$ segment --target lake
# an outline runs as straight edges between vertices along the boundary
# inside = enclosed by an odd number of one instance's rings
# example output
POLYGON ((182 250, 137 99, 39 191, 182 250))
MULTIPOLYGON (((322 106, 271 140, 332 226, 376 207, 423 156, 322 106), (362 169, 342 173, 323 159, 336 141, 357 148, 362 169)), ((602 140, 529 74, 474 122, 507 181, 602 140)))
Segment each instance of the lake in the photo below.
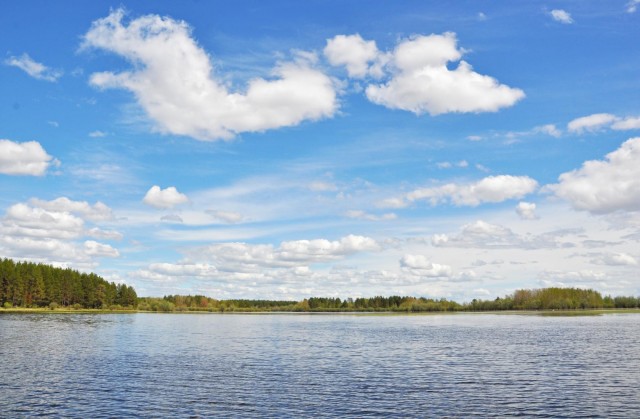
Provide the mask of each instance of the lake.
POLYGON ((476 314, 409 315, 300 314, 272 315, 221 314, 4 314, 0 314, 0 416, 125 417, 445 417, 525 416, 530 417, 638 417, 640 410, 640 314, 559 317, 555 316, 476 314))

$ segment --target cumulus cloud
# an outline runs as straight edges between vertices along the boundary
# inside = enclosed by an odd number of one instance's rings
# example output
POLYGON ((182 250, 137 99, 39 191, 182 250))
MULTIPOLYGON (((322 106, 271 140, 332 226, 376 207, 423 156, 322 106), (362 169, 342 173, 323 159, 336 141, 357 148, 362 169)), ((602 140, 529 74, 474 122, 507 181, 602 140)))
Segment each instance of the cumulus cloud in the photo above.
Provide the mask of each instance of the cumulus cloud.
POLYGON ((205 263, 200 264, 200 263, 193 264, 185 263, 180 264, 160 263, 156 263, 149 266, 149 270, 159 274, 171 276, 185 276, 208 277, 215 275, 219 273, 215 266, 205 263))
POLYGON ((535 212, 536 208, 536 203, 520 202, 516 207, 516 212, 522 220, 533 220, 538 218, 535 212))
POLYGON ((67 212, 49 211, 45 209, 30 206, 23 203, 19 203, 13 205, 8 208, 2 222, 2 229, 5 234, 9 234, 15 236, 25 236, 45 238, 68 239, 79 237, 83 231, 84 221, 80 218, 73 215, 67 212))
POLYGON ((79 241, 86 236, 98 239, 121 240, 122 234, 112 230, 103 230, 98 227, 86 228, 86 221, 110 219, 110 211, 104 211, 104 204, 91 206, 85 202, 72 201, 65 198, 60 198, 52 201, 31 200, 30 204, 18 203, 9 207, 0 219, 0 253, 6 256, 69 265, 95 266, 94 259, 102 257, 119 257, 119 252, 111 246, 93 240, 79 241))
POLYGON ((330 241, 325 239, 307 240, 303 240, 283 242, 278 250, 278 255, 281 260, 297 261, 300 260, 304 261, 315 260, 319 261, 332 260, 347 255, 364 251, 374 251, 379 250, 379 246, 377 242, 371 238, 362 236, 353 235, 349 235, 337 241, 330 241))
POLYGON ((591 132, 599 130, 618 120, 618 118, 614 115, 606 113, 599 113, 577 118, 569 122, 567 127, 570 132, 581 133, 585 131, 589 131, 591 132))
POLYGON ((103 257, 119 257, 119 253, 118 250, 107 244, 99 243, 93 240, 89 240, 84 242, 84 246, 86 254, 90 256, 103 257))
POLYGON ((25 53, 18 57, 10 57, 3 62, 7 65, 17 67, 25 72, 32 77, 37 79, 52 82, 56 82, 62 75, 62 71, 55 70, 33 60, 29 55, 25 53))
POLYGON ((315 68, 307 53, 295 61, 279 63, 269 79, 256 78, 250 81, 245 93, 231 92, 215 73, 211 58, 194 40, 187 23, 156 15, 148 15, 123 23, 125 12, 119 8, 106 17, 95 21, 84 37, 83 48, 96 48, 112 52, 123 57, 133 64, 133 70, 117 73, 109 72, 93 73, 90 78, 91 84, 99 88, 119 88, 129 90, 134 94, 139 105, 156 124, 161 132, 183 135, 202 140, 231 139, 237 133, 258 131, 296 125, 306 120, 316 120, 333 116, 338 107, 335 88, 330 78, 315 68))
POLYGON ((436 278, 449 278, 453 274, 451 266, 433 263, 426 257, 422 255, 412 255, 404 255, 400 261, 400 265, 403 271, 417 277, 436 278))
POLYGON ((558 183, 547 187, 558 196, 566 200, 577 210, 583 210, 598 214, 610 213, 618 211, 640 211, 640 155, 640 136, 628 140, 616 150, 606 155, 604 160, 598 160, 586 161, 581 168, 561 174, 558 183))
POLYGON ((513 105, 525 96, 523 91, 499 83, 496 79, 473 71, 471 65, 461 59, 464 51, 458 48, 456 35, 450 32, 441 35, 417 36, 401 41, 390 55, 389 64, 385 67, 390 75, 387 81, 381 84, 369 84, 365 90, 368 100, 392 109, 406 110, 419 115, 426 113, 436 115, 453 112, 494 112, 513 105), (451 70, 446 65, 451 62, 459 62, 455 69, 451 70))
POLYGON ((345 66, 350 77, 357 78, 363 78, 368 75, 380 77, 380 66, 374 66, 375 61, 379 60, 380 54, 376 45, 375 41, 366 41, 358 34, 353 35, 338 35, 331 39, 327 39, 327 44, 323 51, 330 64, 334 66, 345 66))
POLYGON ((528 234, 524 235, 516 234, 510 229, 506 227, 479 220, 478 221, 464 225, 459 233, 454 235, 442 234, 433 235, 431 241, 433 246, 438 247, 473 248, 489 249, 504 248, 536 249, 551 248, 558 248, 575 247, 574 243, 560 241, 563 237, 579 233, 573 230, 563 230, 535 235, 528 234))
POLYGON ((173 186, 162 189, 158 186, 154 184, 147 192, 142 201, 146 204, 161 209, 165 209, 172 208, 177 205, 187 203, 189 200, 187 196, 181 193, 173 186))
POLYGON ((436 187, 424 188, 414 190, 406 195, 405 199, 410 202, 422 200, 428 200, 432 206, 449 201, 455 205, 460 206, 475 206, 485 203, 496 203, 511 199, 517 199, 533 192, 537 189, 538 183, 534 180, 526 176, 520 176, 500 175, 486 177, 476 182, 468 184, 456 184, 452 183, 436 187))
POLYGON ((10 175, 24 175, 41 176, 45 174, 49 166, 54 162, 53 157, 48 154, 38 142, 32 141, 20 143, 5 139, 0 139, 0 173, 10 175))
POLYGON ((551 16, 554 20, 563 24, 570 24, 574 23, 574 21, 570 14, 564 10, 560 9, 555 9, 550 12, 551 16))
POLYGON ((32 205, 49 211, 66 212, 75 213, 80 215, 84 218, 93 221, 105 221, 113 219, 113 213, 111 208, 99 201, 92 205, 85 201, 73 201, 66 197, 60 197, 53 200, 47 201, 34 198, 29 201, 32 205))
POLYGON ((0 249, 2 250, 3 256, 24 259, 32 259, 50 262, 69 263, 86 261, 88 258, 80 248, 72 242, 64 240, 48 238, 43 239, 39 238, 20 236, 14 236, 3 233, 0 237, 0 249))
POLYGON ((288 241, 282 243, 277 247, 267 244, 227 243, 216 244, 189 250, 186 255, 191 259, 213 264, 219 271, 232 272, 261 272, 265 269, 302 267, 312 264, 339 260, 349 255, 361 252, 377 251, 381 246, 373 239, 368 237, 353 235, 348 235, 338 240, 332 241, 324 239, 288 241))

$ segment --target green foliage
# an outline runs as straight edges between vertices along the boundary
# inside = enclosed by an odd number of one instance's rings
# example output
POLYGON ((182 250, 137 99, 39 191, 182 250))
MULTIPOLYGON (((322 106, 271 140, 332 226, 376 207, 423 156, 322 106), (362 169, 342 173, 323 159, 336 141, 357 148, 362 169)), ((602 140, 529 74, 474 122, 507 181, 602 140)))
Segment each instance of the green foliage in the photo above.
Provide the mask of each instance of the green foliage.
POLYGON ((93 273, 81 273, 75 270, 59 268, 48 265, 25 262, 15 262, 10 259, 0 259, 0 304, 4 305, 9 304, 13 307, 49 307, 53 304, 77 308, 103 308, 116 304, 128 307, 135 308, 137 301, 137 295, 134 289, 123 284, 117 285, 104 279, 93 273))
POLYGON ((609 296, 604 297, 597 291, 590 289, 568 288, 551 287, 542 289, 523 289, 515 291, 513 295, 506 296, 502 299, 498 298, 493 301, 474 300, 469 304, 464 308, 471 311, 502 310, 568 310, 614 308, 640 308, 640 299, 635 297, 617 297, 613 298, 609 296))

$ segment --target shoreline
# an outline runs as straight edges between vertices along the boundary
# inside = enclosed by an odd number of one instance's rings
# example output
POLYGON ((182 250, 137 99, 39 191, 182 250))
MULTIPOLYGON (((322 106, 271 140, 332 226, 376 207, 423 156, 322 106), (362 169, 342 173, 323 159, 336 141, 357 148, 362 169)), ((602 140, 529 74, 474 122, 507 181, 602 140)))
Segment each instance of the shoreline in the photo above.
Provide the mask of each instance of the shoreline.
POLYGON ((206 314, 229 315, 237 314, 244 315, 331 315, 384 316, 395 315, 402 316, 455 315, 466 314, 470 315, 479 314, 510 315, 570 316, 582 316, 612 314, 640 314, 640 308, 575 309, 561 310, 502 310, 470 311, 433 311, 427 312, 391 311, 244 311, 240 310, 228 311, 190 310, 168 312, 131 309, 110 310, 100 309, 53 309, 44 307, 40 308, 0 308, 0 314, 103 314, 206 314))

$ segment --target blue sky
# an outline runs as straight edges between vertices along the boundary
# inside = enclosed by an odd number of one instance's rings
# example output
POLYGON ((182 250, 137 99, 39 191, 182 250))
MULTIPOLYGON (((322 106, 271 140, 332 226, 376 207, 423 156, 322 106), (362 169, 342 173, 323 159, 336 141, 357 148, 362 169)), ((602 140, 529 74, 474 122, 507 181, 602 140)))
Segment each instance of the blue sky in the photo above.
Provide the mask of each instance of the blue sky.
POLYGON ((0 255, 96 272, 109 280, 133 285, 140 295, 203 294, 218 298, 259 298, 296 299, 312 296, 414 295, 463 300, 498 297, 517 289, 559 285, 594 288, 610 295, 640 294, 640 43, 640 1, 489 2, 485 1, 432 2, 294 1, 185 2, 27 1, 5 5, 0 20, 0 90, 0 255))

